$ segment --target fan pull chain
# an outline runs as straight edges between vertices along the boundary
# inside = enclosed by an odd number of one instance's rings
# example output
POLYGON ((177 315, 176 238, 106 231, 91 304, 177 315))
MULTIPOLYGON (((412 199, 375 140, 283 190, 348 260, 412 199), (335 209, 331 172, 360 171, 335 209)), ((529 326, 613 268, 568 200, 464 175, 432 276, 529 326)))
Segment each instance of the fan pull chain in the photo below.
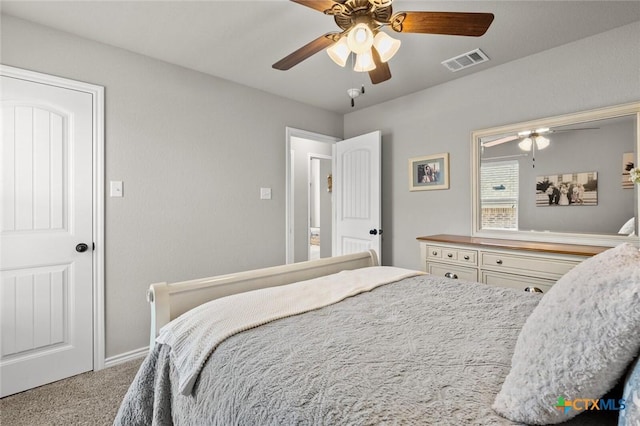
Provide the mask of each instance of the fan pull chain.
POLYGON ((535 160, 536 148, 536 144, 535 140, 532 140, 532 168, 535 168, 535 160))
MULTIPOLYGON (((355 61, 355 55, 352 51, 350 55, 351 64, 351 68, 352 70, 354 69, 355 61)), ((355 107, 355 96, 352 94, 350 94, 351 102, 351 106, 352 108, 355 107)))

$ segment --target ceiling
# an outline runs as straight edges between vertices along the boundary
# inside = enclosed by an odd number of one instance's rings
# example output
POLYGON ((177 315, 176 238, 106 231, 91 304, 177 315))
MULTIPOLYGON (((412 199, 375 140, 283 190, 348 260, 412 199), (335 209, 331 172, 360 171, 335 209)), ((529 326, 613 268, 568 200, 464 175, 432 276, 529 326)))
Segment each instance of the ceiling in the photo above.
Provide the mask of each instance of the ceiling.
POLYGON ((333 18, 315 10, 286 0, 182 1, 11 1, 1 0, 2 13, 17 17, 242 84, 250 87, 343 114, 437 85, 460 77, 640 20, 640 1, 428 1, 394 0, 393 11, 445 11, 490 12, 496 16, 487 33, 480 38, 436 35, 389 33, 403 42, 400 50, 389 63, 393 79, 373 86, 366 73, 355 73, 347 67, 341 69, 322 51, 287 71, 274 70, 270 65, 324 33, 338 30, 333 18), (477 48, 481 48, 491 61, 454 73, 441 65, 442 61, 477 48), (366 94, 356 99, 356 106, 351 108, 347 88, 360 87, 364 82, 366 94))

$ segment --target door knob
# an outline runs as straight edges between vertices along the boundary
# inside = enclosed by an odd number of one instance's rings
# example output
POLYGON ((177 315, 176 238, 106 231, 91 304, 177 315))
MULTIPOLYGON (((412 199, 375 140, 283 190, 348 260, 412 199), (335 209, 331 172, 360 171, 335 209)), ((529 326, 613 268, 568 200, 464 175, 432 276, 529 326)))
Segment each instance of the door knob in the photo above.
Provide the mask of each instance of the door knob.
POLYGON ((76 251, 81 253, 87 251, 88 249, 88 245, 84 243, 79 243, 81 244, 76 245, 75 250, 76 248, 76 251))
POLYGON ((373 235, 377 235, 378 233, 379 232, 375 229, 371 229, 369 232, 369 234, 373 235))

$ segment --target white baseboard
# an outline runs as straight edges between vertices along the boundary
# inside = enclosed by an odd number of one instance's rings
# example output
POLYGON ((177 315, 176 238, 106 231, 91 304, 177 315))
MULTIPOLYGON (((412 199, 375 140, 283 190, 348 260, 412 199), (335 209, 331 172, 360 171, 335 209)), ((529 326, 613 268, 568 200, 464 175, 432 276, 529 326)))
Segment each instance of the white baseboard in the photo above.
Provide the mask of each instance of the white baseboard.
POLYGON ((148 354, 149 350, 148 346, 141 348, 120 354, 110 357, 105 359, 104 367, 107 368, 132 360, 144 357, 148 354))

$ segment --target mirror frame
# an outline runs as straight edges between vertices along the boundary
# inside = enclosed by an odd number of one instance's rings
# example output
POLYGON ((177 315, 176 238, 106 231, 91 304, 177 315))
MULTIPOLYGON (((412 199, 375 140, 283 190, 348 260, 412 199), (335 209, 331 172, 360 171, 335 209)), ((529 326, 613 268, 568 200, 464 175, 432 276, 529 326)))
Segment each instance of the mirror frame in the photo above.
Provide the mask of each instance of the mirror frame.
POLYGON ((472 192, 472 236, 474 237, 551 242, 573 244, 595 245, 612 247, 624 242, 628 242, 640 247, 640 237, 638 233, 640 214, 640 184, 636 184, 633 189, 636 202, 634 206, 636 222, 636 236, 632 237, 621 235, 555 232, 541 231, 501 230, 495 229, 489 230, 481 228, 480 183, 479 173, 481 156, 480 143, 481 138, 494 135, 517 132, 527 128, 554 127, 572 125, 599 120, 627 116, 635 116, 636 125, 635 148, 635 163, 637 168, 640 155, 640 102, 626 104, 540 119, 479 130, 472 132, 471 142, 472 162, 471 184, 472 192))

